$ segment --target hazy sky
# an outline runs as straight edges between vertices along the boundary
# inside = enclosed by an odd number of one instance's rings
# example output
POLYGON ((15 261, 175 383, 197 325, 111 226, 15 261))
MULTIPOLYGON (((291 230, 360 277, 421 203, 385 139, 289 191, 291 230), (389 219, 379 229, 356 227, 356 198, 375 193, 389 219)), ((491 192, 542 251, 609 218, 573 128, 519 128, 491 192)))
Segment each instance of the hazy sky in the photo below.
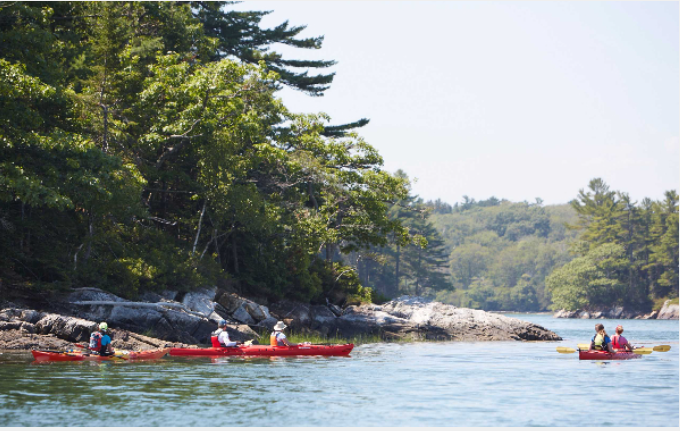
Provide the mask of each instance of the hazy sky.
POLYGON ((467 195, 478 200, 494 196, 515 201, 542 199, 548 204, 568 202, 593 178, 601 177, 615 190, 627 191, 633 199, 661 198, 665 190, 679 188, 680 146, 679 139, 680 93, 679 2, 337 2, 249 1, 235 7, 242 10, 274 10, 262 23, 269 28, 288 19, 292 25, 308 25, 302 36, 325 35, 324 47, 319 51, 293 50, 278 45, 275 49, 290 58, 334 59, 336 78, 326 96, 317 99, 289 89, 279 93, 288 107, 297 112, 326 112, 336 125, 366 117, 372 122, 357 131, 384 156, 386 170, 402 169, 417 180, 412 191, 427 200, 439 198, 452 204, 467 195))

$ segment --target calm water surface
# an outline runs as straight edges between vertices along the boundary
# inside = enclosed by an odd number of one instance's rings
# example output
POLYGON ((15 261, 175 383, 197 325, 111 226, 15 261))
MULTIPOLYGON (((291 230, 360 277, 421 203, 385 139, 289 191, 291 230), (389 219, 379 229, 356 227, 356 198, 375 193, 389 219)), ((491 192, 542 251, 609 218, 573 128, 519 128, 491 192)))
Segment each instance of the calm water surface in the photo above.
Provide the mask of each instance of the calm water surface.
POLYGON ((373 426, 679 426, 679 321, 603 320, 608 331, 621 322, 630 341, 637 345, 671 344, 671 352, 649 354, 638 360, 605 362, 579 361, 576 354, 558 354, 555 348, 589 341, 595 320, 554 319, 547 315, 510 315, 551 328, 566 340, 561 342, 391 343, 356 346, 350 358, 226 358, 166 359, 154 362, 120 363, 50 363, 32 364, 30 355, 0 354, 0 426, 373 426), (596 409, 599 421, 589 421, 596 409))

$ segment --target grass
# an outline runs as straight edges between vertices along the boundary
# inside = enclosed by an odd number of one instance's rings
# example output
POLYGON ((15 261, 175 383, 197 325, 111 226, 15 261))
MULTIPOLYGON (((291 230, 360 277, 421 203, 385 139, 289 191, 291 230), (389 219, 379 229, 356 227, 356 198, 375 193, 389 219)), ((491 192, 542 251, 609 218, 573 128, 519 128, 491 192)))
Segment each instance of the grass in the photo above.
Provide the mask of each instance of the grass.
MULTIPOLYGON (((654 301, 653 310, 657 310, 656 311, 660 310, 663 306, 665 301, 669 299, 670 298, 666 297, 664 298, 660 298, 654 301)), ((669 304, 671 305, 675 304, 679 304, 679 298, 674 298, 672 299, 671 299, 669 304)))

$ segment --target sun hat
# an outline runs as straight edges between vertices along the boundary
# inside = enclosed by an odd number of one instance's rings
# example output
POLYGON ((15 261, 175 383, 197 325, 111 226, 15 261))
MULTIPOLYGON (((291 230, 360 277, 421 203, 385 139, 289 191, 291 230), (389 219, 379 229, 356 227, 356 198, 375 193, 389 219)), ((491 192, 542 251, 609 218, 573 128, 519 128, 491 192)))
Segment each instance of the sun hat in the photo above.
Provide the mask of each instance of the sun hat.
POLYGON ((282 322, 284 321, 278 321, 274 327, 273 329, 277 331, 281 331, 285 329, 287 326, 282 322))
POLYGON ((108 326, 106 322, 101 322, 99 326, 99 329, 104 331, 108 330, 108 326))

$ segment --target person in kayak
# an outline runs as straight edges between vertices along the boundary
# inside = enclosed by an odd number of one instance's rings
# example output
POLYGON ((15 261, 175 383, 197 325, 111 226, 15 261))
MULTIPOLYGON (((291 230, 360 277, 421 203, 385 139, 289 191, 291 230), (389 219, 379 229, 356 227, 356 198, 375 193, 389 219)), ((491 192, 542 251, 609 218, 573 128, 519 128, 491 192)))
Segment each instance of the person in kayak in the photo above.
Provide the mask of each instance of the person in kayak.
POLYGON ((599 323, 595 325, 596 334, 591 341, 590 346, 590 350, 602 350, 610 352, 613 352, 613 350, 610 337, 607 334, 604 328, 604 324, 599 323))
POLYGON ((297 346, 297 344, 289 342, 286 336, 282 331, 287 327, 282 321, 278 321, 274 327, 274 331, 270 334, 270 346, 297 346))
POLYGON ((623 332, 623 328, 621 324, 616 327, 616 334, 611 337, 612 346, 615 351, 632 351, 634 347, 630 345, 626 338, 621 335, 623 332))
POLYGON ((111 337, 107 334, 108 330, 108 326, 106 322, 101 322, 99 326, 99 330, 92 333, 90 339, 89 348, 92 353, 104 356, 109 356, 114 354, 113 349, 111 343, 111 337))
POLYGON ((234 347, 238 345, 238 343, 230 340, 227 330, 227 321, 223 319, 219 322, 219 327, 213 336, 217 336, 217 342, 219 345, 219 347, 234 347))

